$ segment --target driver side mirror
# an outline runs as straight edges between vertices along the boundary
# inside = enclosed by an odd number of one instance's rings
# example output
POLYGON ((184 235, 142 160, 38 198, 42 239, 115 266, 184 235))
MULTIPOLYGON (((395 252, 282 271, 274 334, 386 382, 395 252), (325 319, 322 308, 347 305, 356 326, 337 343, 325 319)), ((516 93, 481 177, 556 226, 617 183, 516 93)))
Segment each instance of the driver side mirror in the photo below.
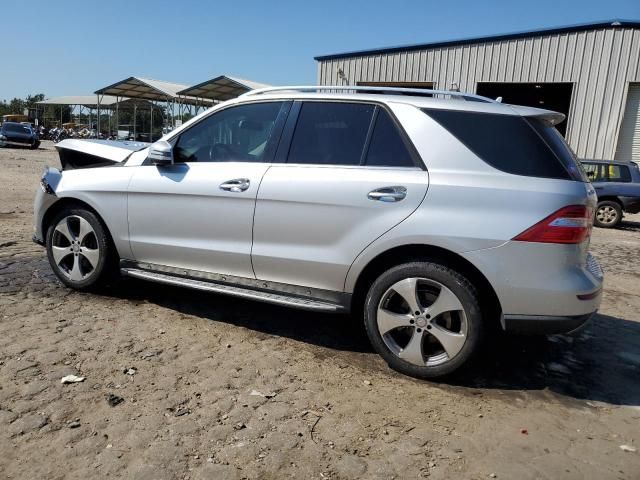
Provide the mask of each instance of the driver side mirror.
POLYGON ((174 163, 173 152, 173 147, 167 141, 159 140, 150 145, 148 157, 154 165, 170 165, 174 163))

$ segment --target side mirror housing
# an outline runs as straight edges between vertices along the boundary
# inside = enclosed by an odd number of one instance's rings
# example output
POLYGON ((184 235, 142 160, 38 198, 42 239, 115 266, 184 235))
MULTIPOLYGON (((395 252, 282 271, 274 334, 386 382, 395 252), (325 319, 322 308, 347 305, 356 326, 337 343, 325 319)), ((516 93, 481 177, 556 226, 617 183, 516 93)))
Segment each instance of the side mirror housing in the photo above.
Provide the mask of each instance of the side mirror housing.
POLYGON ((173 152, 173 147, 167 141, 159 140, 150 145, 148 157, 154 165, 170 165, 174 163, 173 152))

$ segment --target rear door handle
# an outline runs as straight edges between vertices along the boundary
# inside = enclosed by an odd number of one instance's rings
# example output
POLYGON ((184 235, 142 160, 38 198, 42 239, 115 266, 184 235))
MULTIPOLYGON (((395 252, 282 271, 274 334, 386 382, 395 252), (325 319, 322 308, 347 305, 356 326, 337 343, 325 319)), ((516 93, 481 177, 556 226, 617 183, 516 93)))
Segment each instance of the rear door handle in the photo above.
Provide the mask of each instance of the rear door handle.
POLYGON ((226 191, 235 192, 241 192, 245 191, 249 188, 250 184, 250 180, 245 178, 240 178, 238 179, 229 180, 221 184, 220 184, 219 188, 226 191))
POLYGON ((397 202, 402 200, 406 197, 407 191, 406 187, 400 186, 393 186, 389 187, 383 187, 372 191, 368 193, 367 197, 372 200, 375 200, 385 202, 397 202))

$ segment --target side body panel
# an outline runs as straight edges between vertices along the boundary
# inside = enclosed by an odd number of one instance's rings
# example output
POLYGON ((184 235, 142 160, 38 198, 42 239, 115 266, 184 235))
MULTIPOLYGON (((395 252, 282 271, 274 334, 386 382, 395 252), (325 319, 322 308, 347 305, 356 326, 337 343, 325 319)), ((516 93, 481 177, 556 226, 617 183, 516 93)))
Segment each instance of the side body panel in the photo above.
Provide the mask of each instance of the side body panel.
MULTIPOLYGON (((127 218, 127 197, 126 190, 134 169, 118 166, 113 167, 91 168, 67 171, 60 176, 59 181, 55 189, 55 196, 46 194, 40 190, 36 197, 35 218, 41 222, 46 210, 62 199, 68 198, 77 199, 90 205, 102 218, 110 232, 120 257, 125 258, 132 258, 132 253, 130 248, 127 218)), ((46 232, 42 232, 42 240, 45 240, 46 232)))
POLYGON ((195 163, 177 164, 165 167, 143 166, 126 168, 135 171, 129 187, 129 223, 132 260, 188 269, 254 278, 250 257, 255 201, 259 183, 270 164, 229 162, 225 163, 195 163), (219 186, 228 181, 245 177, 250 182, 248 190, 235 192, 222 190, 219 186))
POLYGON ((300 165, 274 165, 266 174, 261 185, 256 206, 252 258, 257 278, 267 280, 338 291, 342 291, 345 277, 350 265, 364 247, 408 217, 424 199, 429 180, 427 172, 416 168, 406 169, 300 165), (407 190, 406 198, 397 202, 372 201, 366 196, 373 190, 391 186, 404 186, 407 190))
POLYGON ((409 244, 437 246, 459 254, 467 259, 481 271, 494 287, 505 313, 550 315, 583 313, 576 310, 592 307, 583 303, 578 306, 575 292, 584 292, 597 288, 598 283, 585 278, 588 242, 575 246, 511 242, 512 238, 564 206, 575 204, 595 206, 596 198, 592 185, 579 182, 518 176, 498 171, 482 161, 450 134, 416 108, 397 104, 394 111, 406 129, 429 170, 430 180, 429 190, 424 201, 415 213, 367 247, 357 258, 348 273, 344 287, 346 292, 353 292, 358 276, 370 261, 391 248, 409 244), (545 284, 552 290, 562 287, 564 302, 556 308, 543 301, 544 293, 550 293, 545 284), (528 283, 528 288, 538 284, 538 295, 531 295, 527 288, 514 288, 514 283, 528 283), (522 262, 527 263, 529 258, 535 263, 535 269, 528 273, 522 262), (545 280, 546 273, 556 276, 552 281, 545 280), (570 291, 574 292, 570 298, 565 295, 570 291))

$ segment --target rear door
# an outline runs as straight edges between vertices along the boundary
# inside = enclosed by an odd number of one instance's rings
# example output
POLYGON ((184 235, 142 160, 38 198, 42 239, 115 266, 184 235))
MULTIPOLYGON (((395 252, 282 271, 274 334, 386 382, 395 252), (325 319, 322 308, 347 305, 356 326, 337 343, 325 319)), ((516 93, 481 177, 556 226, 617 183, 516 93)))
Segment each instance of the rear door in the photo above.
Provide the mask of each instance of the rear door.
POLYGON ((254 224, 252 260, 257 279, 343 292, 345 278, 350 266, 359 253, 374 240, 409 216, 424 199, 428 184, 428 175, 409 140, 385 106, 367 103, 327 102, 306 101, 294 104, 276 157, 281 163, 273 165, 264 176, 258 194, 254 224))

